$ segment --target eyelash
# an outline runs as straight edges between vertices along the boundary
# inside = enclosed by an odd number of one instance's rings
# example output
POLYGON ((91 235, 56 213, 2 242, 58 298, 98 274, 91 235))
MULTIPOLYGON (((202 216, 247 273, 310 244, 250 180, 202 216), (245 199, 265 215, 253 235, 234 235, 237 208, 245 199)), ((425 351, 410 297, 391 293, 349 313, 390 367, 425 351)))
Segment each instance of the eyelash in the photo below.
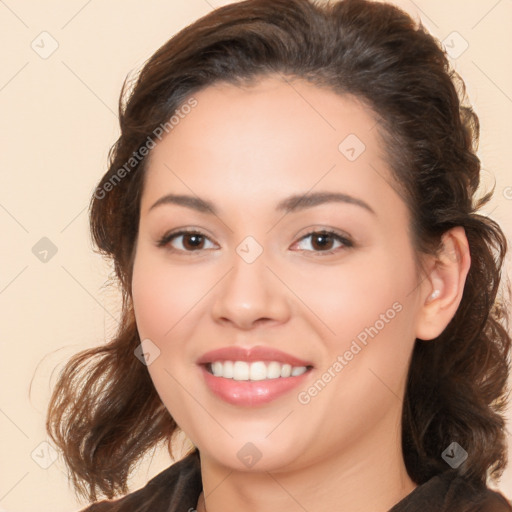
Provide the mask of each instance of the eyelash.
MULTIPOLYGON (((320 235, 332 237, 337 241, 340 242, 345 249, 350 248, 354 246, 353 242, 348 238, 333 230, 314 230, 316 231, 311 231, 300 238, 295 244, 304 240, 313 235, 320 235)), ((198 230, 181 230, 177 232, 166 234, 157 242, 157 246, 161 248, 167 247, 174 239, 184 235, 198 235, 211 241, 208 236, 198 230)), ((335 254, 341 247, 338 248, 324 251, 311 251, 302 249, 301 251, 313 253, 316 256, 325 256, 335 254)), ((195 251, 181 250, 183 249, 168 248, 172 252, 190 253, 203 251, 201 249, 195 251)))
POLYGON ((353 247, 354 243, 347 237, 333 230, 323 229, 311 231, 301 237, 296 243, 300 242, 314 235, 328 236, 341 243, 340 247, 334 249, 322 251, 318 251, 300 250, 304 252, 309 252, 315 256, 324 256, 331 255, 336 253, 340 250, 345 250, 353 247))

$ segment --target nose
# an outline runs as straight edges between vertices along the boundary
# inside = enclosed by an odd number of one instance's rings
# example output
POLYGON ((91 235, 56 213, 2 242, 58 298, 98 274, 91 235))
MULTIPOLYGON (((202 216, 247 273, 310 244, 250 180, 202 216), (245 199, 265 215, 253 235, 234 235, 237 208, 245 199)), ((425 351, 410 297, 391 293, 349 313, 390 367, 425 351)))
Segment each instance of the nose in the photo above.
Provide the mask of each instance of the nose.
POLYGON ((249 330, 262 325, 276 325, 286 322, 290 316, 289 296, 285 286, 276 276, 275 268, 271 271, 268 267, 264 252, 256 261, 248 263, 235 252, 231 269, 218 285, 212 308, 213 319, 218 323, 226 325, 231 325, 243 330, 249 330))

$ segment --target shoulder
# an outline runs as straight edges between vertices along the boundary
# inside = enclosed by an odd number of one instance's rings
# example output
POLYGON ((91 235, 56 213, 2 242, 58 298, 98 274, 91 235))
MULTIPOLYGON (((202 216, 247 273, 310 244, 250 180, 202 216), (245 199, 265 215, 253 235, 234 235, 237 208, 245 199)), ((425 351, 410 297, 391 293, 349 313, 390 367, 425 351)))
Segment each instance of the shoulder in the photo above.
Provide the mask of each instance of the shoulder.
POLYGON ((445 504, 446 510, 458 510, 455 506, 465 504, 459 510, 466 512, 512 512, 512 505, 503 495, 498 492, 492 490, 483 485, 474 484, 457 475, 452 481, 445 498, 445 504))
POLYGON ((512 512, 512 506, 503 495, 486 487, 483 483, 471 481, 459 475, 457 471, 450 470, 434 476, 419 486, 388 512, 512 512))
POLYGON ((84 509, 80 512, 171 512, 178 511, 185 512, 190 508, 195 508, 202 486, 198 451, 194 451, 181 460, 173 464, 150 480, 144 487, 117 500, 106 500, 95 503, 84 509))
POLYGON ((484 497, 479 509, 477 509, 481 512, 512 512, 512 503, 506 500, 502 494, 489 490, 488 489, 486 496, 484 497))

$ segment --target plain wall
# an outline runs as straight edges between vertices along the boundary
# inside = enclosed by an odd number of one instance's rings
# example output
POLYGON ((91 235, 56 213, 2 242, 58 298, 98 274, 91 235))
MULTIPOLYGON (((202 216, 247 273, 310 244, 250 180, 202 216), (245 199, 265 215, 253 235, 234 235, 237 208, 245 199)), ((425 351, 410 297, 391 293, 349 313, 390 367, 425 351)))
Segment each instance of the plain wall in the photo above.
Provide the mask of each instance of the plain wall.
MULTIPOLYGON (((52 452, 45 443, 45 412, 56 367, 78 350, 101 343, 114 332, 119 306, 116 290, 103 287, 111 269, 92 251, 87 222, 87 205, 97 182, 106 170, 107 152, 118 136, 117 105, 120 88, 127 73, 140 67, 151 54, 182 27, 227 1, 211 0, 111 0, 107 2, 48 0, 44 2, 7 0, 0 3, 2 65, 0 69, 0 166, 0 221, 2 236, 0 275, 1 352, 0 425, 0 511, 32 512, 36 511, 69 512, 85 506, 73 497, 61 459, 52 463, 52 452), (45 250, 47 261, 41 261, 45 250)), ((512 49, 512 2, 508 0, 401 0, 398 4, 423 21, 427 28, 452 48, 454 65, 466 81, 470 98, 481 120, 482 132, 480 150, 486 184, 496 181, 496 195, 486 212, 500 223, 512 241, 512 175, 510 165, 512 102, 512 74, 510 64, 512 49)), ((170 463, 163 452, 142 464, 132 484, 137 487, 170 463)), ((506 470, 499 488, 511 499, 512 495, 512 469, 506 470)))

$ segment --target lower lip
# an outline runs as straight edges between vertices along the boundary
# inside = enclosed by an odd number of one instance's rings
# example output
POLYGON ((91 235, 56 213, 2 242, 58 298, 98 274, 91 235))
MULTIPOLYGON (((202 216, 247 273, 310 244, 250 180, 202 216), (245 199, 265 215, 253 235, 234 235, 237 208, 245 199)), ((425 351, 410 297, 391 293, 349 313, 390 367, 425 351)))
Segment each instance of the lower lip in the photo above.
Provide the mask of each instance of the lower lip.
POLYGON ((310 370, 299 376, 292 377, 271 379, 256 381, 239 381, 227 378, 217 377, 207 371, 205 367, 201 366, 202 372, 207 385, 213 393, 225 401, 233 405, 250 407, 265 404, 270 402, 285 394, 300 385, 308 377, 310 370))

